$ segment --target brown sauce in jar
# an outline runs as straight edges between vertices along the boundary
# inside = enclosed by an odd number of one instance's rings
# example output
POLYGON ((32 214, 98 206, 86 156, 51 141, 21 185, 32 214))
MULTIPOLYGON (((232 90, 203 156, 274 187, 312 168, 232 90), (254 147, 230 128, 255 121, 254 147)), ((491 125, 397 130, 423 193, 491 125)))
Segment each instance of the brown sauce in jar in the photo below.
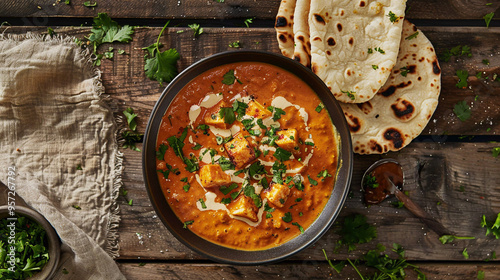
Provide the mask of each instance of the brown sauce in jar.
POLYGON ((363 184, 363 188, 365 192, 364 199, 366 204, 378 204, 391 195, 391 183, 387 179, 387 178, 393 182, 399 190, 402 190, 403 184, 403 172, 401 167, 399 164, 392 162, 388 162, 380 165, 376 167, 373 171, 366 175, 363 184))

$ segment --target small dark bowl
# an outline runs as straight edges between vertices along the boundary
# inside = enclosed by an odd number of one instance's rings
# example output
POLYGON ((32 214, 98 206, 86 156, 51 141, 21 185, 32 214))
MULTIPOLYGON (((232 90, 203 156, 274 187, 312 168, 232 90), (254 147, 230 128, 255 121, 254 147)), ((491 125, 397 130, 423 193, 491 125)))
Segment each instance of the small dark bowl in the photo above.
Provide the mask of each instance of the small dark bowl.
MULTIPOLYGON (((36 273, 31 277, 27 278, 27 280, 40 280, 51 279, 54 275, 56 271, 60 258, 60 241, 59 237, 56 232, 52 226, 41 214, 34 210, 30 208, 22 206, 17 205, 14 212, 21 216, 27 217, 36 222, 43 227, 47 234, 49 256, 49 260, 42 269, 42 270, 36 273)), ((8 206, 0 206, 0 219, 12 217, 9 214, 8 206)))
POLYGON ((215 261, 232 264, 247 265, 254 265, 280 261, 302 250, 315 242, 330 228, 342 207, 347 195, 352 174, 352 145, 349 130, 341 108, 324 83, 309 69, 294 61, 280 55, 258 51, 231 51, 217 54, 201 60, 186 69, 175 78, 163 92, 152 111, 145 133, 143 151, 143 174, 148 194, 156 212, 163 223, 177 239, 195 251, 215 261), (194 78, 204 72, 214 67, 235 62, 258 62, 270 64, 285 69, 305 81, 317 94, 328 111, 333 122, 339 134, 341 143, 339 149, 339 165, 338 176, 331 197, 317 220, 299 236, 279 246, 265 250, 249 251, 233 249, 216 244, 202 238, 190 231, 183 228, 183 224, 177 217, 170 207, 161 189, 158 179, 155 153, 157 137, 162 118, 170 104, 179 91, 194 78))

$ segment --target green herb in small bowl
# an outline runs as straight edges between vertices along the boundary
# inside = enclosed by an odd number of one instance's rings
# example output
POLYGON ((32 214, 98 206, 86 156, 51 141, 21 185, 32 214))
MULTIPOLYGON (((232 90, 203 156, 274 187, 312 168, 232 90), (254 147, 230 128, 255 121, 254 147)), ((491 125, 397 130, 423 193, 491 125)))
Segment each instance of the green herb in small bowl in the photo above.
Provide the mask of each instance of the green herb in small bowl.
POLYGON ((60 240, 52 227, 42 215, 32 209, 20 206, 16 206, 14 211, 3 205, 0 209, 0 279, 48 279, 54 274, 60 255, 60 240))

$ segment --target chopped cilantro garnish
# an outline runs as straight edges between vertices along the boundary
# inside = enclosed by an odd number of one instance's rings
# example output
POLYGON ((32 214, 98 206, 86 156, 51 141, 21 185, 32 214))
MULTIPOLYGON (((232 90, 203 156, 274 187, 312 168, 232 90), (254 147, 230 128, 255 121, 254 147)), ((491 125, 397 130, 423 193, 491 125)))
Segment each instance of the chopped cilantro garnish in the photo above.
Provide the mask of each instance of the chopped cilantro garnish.
POLYGON ((91 3, 90 1, 86 1, 82 4, 86 7, 95 7, 97 6, 97 2, 91 3))
POLYGON ((295 222, 293 222, 292 225, 294 225, 298 227, 301 233, 304 233, 304 229, 303 228, 299 223, 295 222))
POLYGON ((190 184, 187 184, 183 186, 183 190, 186 192, 188 192, 190 188, 190 184))
POLYGON ((240 48, 241 46, 240 41, 234 41, 233 43, 232 41, 229 45, 229 47, 234 48, 240 48))
POLYGON ((293 217, 292 219, 292 214, 290 212, 286 212, 282 218, 283 221, 288 223, 292 221, 293 217))
POLYGON ((81 210, 81 207, 77 205, 72 205, 72 207, 78 210, 81 210))
POLYGON ((378 184, 376 177, 371 174, 367 174, 364 179, 363 185, 366 189, 366 187, 373 188, 373 189, 378 187, 379 186, 379 182, 378 184))
POLYGON ((483 17, 483 18, 485 21, 487 28, 489 28, 489 25, 494 16, 494 12, 490 12, 492 13, 489 13, 484 16, 483 17))
POLYGON ((272 119, 275 121, 276 121, 281 118, 281 116, 286 114, 287 113, 283 110, 279 108, 271 106, 267 107, 267 109, 274 114, 273 115, 272 119))
POLYGON ((230 170, 234 170, 235 168, 235 167, 231 160, 227 158, 223 157, 220 157, 218 160, 218 162, 221 167, 223 171, 230 170))
POLYGON ((458 102, 455 106, 453 111, 455 114, 461 121, 465 121, 469 119, 471 115, 471 109, 467 103, 465 100, 458 102))
POLYGON ((285 165, 279 161, 275 161, 275 162, 272 167, 273 179, 271 180, 275 183, 282 184, 283 182, 283 174, 287 173, 286 172, 286 165, 285 165))
POLYGON ((162 145, 161 143, 157 152, 156 150, 156 157, 160 160, 164 160, 164 156, 168 148, 168 145, 162 143, 162 145))
POLYGON ((128 205, 133 206, 133 199, 129 199, 131 200, 128 200, 128 205))
POLYGON ((262 201, 260 197, 260 196, 255 193, 255 189, 252 185, 249 185, 245 186, 243 191, 245 196, 249 197, 252 199, 253 199, 255 205, 260 208, 262 205, 262 201))
POLYGON ((252 179, 256 175, 266 174, 267 172, 265 168, 260 162, 261 161, 257 161, 253 163, 252 163, 248 170, 249 170, 249 175, 252 179))
POLYGON ((356 92, 352 91, 345 91, 341 90, 341 92, 346 94, 351 100, 355 100, 355 98, 356 98, 354 94, 356 92))
POLYGON ((292 154, 292 153, 286 150, 279 147, 277 147, 275 152, 274 155, 275 158, 282 162, 285 161, 289 160, 292 154))
POLYGON ((183 228, 186 229, 187 229, 187 226, 193 224, 194 222, 194 220, 189 220, 191 221, 187 221, 183 223, 183 228))
POLYGON ((368 54, 372 54, 373 53, 373 49, 372 48, 368 48, 368 52, 367 50, 368 54))
POLYGON ((156 170, 161 173, 162 173, 165 179, 168 179, 170 173, 174 173, 174 174, 178 172, 178 168, 173 169, 171 165, 170 164, 166 164, 167 168, 167 170, 156 170))
POLYGON ((458 70, 457 69, 456 74, 459 79, 459 81, 456 85, 457 88, 465 89, 468 85, 467 81, 468 77, 468 71, 466 70, 458 70))
POLYGON ((171 136, 166 140, 173 149, 175 154, 186 164, 186 170, 190 172, 194 172, 198 170, 199 168, 198 162, 197 162, 195 158, 186 158, 183 154, 182 148, 184 147, 184 143, 183 142, 187 136, 188 128, 189 127, 185 127, 180 137, 178 138, 175 136, 171 136))
POLYGON ((378 65, 372 65, 372 67, 375 71, 376 70, 379 68, 378 65))
POLYGON ((440 237, 439 236, 439 240, 442 244, 446 244, 454 241, 455 240, 462 240, 475 239, 475 237, 463 237, 451 235, 444 235, 440 237))
POLYGON ((498 213, 497 216, 496 220, 494 222, 488 221, 486 219, 485 215, 482 216, 481 227, 486 227, 486 234, 485 234, 487 237, 490 233, 494 235, 496 239, 499 239, 500 237, 500 213, 498 213))
POLYGON ((374 48, 374 50, 382 54, 385 54, 385 51, 379 47, 375 47, 377 48, 374 48))
POLYGON ((303 143, 306 145, 313 146, 315 146, 314 142, 310 141, 307 141, 303 143))
POLYGON ((298 198, 295 200, 295 202, 299 202, 303 200, 302 198, 298 198))
POLYGON ((222 198, 221 201, 222 204, 227 204, 231 203, 232 199, 229 197, 227 198, 222 198))
POLYGON ((315 110, 315 111, 319 113, 323 110, 321 109, 324 109, 324 104, 323 103, 319 103, 315 110))
POLYGON ((248 107, 248 106, 246 103, 235 100, 233 104, 233 111, 237 113, 239 121, 240 121, 245 114, 246 110, 248 107))
POLYGON ((227 72, 227 73, 223 75, 223 78, 222 83, 228 85, 233 85, 236 79, 237 79, 234 74, 234 70, 232 69, 227 72))
POLYGON ((483 64, 488 65, 490 64, 489 60, 487 59, 483 59, 482 62, 483 64))
POLYGON ((200 198, 198 201, 200 202, 202 209, 206 209, 207 207, 203 199, 204 198, 200 198))
POLYGON ((401 68, 400 67, 401 75, 404 77, 406 77, 409 71, 409 68, 408 70, 406 66, 401 68))
POLYGON ((236 189, 239 186, 235 183, 230 184, 232 185, 226 186, 222 186, 218 189, 225 195, 229 194, 232 190, 236 189))
POLYGON ((227 107, 221 107, 219 113, 220 118, 223 118, 225 123, 228 124, 233 124, 236 119, 236 117, 234 113, 233 108, 227 107))
POLYGON ((235 192, 234 192, 230 194, 231 198, 234 200, 238 197, 242 190, 239 191, 235 192))
POLYGON ((193 30, 194 34, 193 35, 195 38, 199 36, 199 35, 203 33, 203 29, 199 24, 195 23, 191 24, 188 24, 188 28, 189 27, 193 30))
POLYGON ((399 17, 396 15, 391 11, 389 11, 388 15, 387 15, 392 23, 395 23, 399 21, 399 17))
POLYGON ((492 150, 492 156, 494 157, 498 157, 500 154, 500 147, 494 147, 492 150))
POLYGON ((191 148, 194 150, 200 150, 202 147, 202 145, 198 143, 196 145, 191 148))
POLYGON ((405 38, 405 40, 410 40, 416 38, 418 36, 419 32, 418 31, 414 33, 405 38))
POLYGON ((318 185, 318 182, 310 177, 310 175, 308 175, 308 179, 311 185, 316 186, 318 185))
POLYGON ((253 18, 248 18, 244 20, 244 24, 245 24, 247 28, 249 28, 249 24, 253 23, 253 18))
POLYGON ((462 255, 463 255, 465 259, 469 259, 469 255, 467 251, 467 248, 464 248, 463 252, 462 250, 462 255))
POLYGON ((454 47, 449 50, 446 49, 439 57, 441 61, 442 60, 446 62, 448 62, 452 56, 464 56, 471 57, 472 55, 470 47, 466 45, 459 45, 454 47))
POLYGON ((122 113, 126 116, 126 117, 128 125, 131 130, 135 131, 137 126, 135 118, 137 117, 137 114, 135 114, 133 109, 129 107, 122 113))
POLYGON ((338 232, 341 236, 340 243, 347 246, 349 252, 355 249, 357 244, 367 243, 378 236, 377 235, 375 227, 370 225, 366 221, 366 217, 361 214, 353 214, 345 218, 341 228, 338 232))

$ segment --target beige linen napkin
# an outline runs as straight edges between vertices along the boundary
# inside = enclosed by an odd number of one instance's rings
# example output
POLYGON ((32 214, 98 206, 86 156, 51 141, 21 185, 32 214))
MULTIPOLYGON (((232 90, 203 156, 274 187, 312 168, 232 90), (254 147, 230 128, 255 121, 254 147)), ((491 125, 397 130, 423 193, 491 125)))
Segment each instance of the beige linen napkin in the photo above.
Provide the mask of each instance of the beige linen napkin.
POLYGON ((72 42, 74 38, 44 37, 27 33, 22 36, 0 34, 0 181, 7 183, 8 168, 15 168, 16 192, 30 205, 42 214, 55 228, 63 243, 61 260, 55 279, 124 279, 112 257, 118 257, 118 240, 117 230, 119 219, 116 199, 121 182, 121 154, 118 150, 115 136, 116 128, 113 115, 100 96, 104 90, 100 81, 100 73, 93 69, 88 53, 72 42))

